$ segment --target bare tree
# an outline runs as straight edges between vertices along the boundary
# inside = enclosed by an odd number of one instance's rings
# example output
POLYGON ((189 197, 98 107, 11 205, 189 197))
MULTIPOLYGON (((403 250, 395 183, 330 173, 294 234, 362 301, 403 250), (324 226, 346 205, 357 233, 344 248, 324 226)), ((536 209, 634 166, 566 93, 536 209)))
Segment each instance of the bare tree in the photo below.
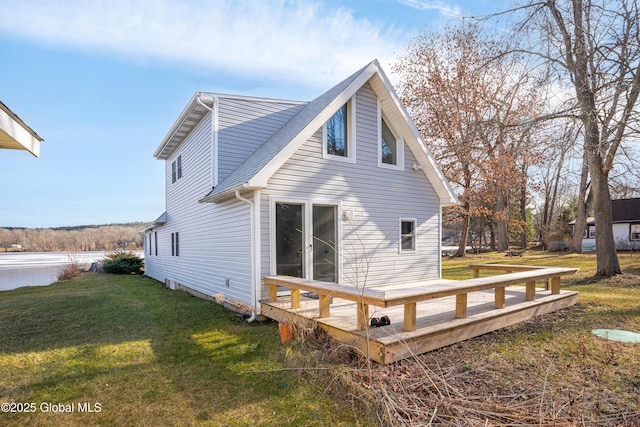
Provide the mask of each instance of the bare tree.
POLYGON ((483 33, 478 25, 468 24, 447 28, 444 34, 430 33, 420 35, 410 43, 404 56, 400 57, 394 68, 401 78, 399 91, 404 102, 447 177, 456 186, 463 205, 457 209, 463 224, 457 256, 464 256, 470 228, 471 217, 493 215, 496 222, 498 250, 505 250, 508 246, 509 203, 511 199, 527 200, 521 188, 526 187, 528 165, 539 161, 536 152, 543 148, 532 132, 538 124, 530 119, 542 112, 542 101, 535 74, 524 66, 519 58, 513 56, 496 59, 502 48, 499 42, 483 33))
POLYGON ((548 0, 543 1, 529 1, 513 11, 525 12, 526 16, 518 28, 522 37, 533 43, 526 50, 544 60, 574 91, 574 112, 582 123, 584 134, 584 154, 590 177, 594 213, 597 230, 597 276, 611 276, 621 273, 613 237, 609 182, 609 174, 613 167, 616 156, 623 143, 638 132, 638 112, 635 108, 640 88, 640 41, 638 0, 548 0), (539 35, 540 39, 530 39, 533 34, 539 35))

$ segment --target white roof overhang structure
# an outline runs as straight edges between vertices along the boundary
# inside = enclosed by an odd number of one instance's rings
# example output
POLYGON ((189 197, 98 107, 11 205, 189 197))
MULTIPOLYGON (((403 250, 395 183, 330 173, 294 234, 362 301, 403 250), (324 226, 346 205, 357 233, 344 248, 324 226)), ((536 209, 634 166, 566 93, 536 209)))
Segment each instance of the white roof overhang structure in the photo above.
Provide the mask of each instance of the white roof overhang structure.
POLYGON ((0 102, 0 148, 5 149, 26 150, 36 157, 38 157, 40 152, 40 143, 44 140, 21 119, 7 107, 4 103, 0 102))

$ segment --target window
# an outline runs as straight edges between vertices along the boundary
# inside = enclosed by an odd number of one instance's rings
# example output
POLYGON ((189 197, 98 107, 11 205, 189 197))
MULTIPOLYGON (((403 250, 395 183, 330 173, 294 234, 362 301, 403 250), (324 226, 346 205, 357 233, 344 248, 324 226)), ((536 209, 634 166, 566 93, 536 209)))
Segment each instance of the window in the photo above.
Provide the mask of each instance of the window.
POLYGON ((383 118, 381 121, 381 163, 395 165, 397 164, 397 143, 395 138, 391 131, 384 120, 383 118))
POLYGON ((378 127, 379 143, 378 165, 382 167, 401 170, 404 170, 404 144, 402 140, 396 136, 396 134, 389 124, 390 122, 384 118, 380 106, 378 106, 379 128, 378 127))
POLYGON ((149 233, 148 236, 148 245, 149 255, 153 254, 152 253, 152 246, 151 233, 149 233))
POLYGON ((178 160, 173 161, 172 164, 172 183, 175 183, 178 179, 182 178, 182 164, 181 155, 179 155, 177 159, 178 160))
POLYGON ((154 232, 155 249, 155 254, 157 257, 158 253, 158 241, 157 232, 154 232))
POLYGON ((348 136, 347 132, 348 128, 348 122, 347 105, 345 104, 331 117, 327 123, 327 153, 332 155, 348 157, 348 136))
POLYGON ((629 239, 632 241, 640 241, 640 224, 630 224, 630 235, 629 239))
POLYGON ((401 219, 400 224, 400 252, 411 252, 416 250, 416 219, 401 219))
POLYGON ((595 226, 589 226, 588 229, 588 238, 592 239, 596 238, 596 231, 595 226))
POLYGON ((172 256, 179 256, 179 234, 180 233, 176 232, 175 233, 171 233, 171 240, 172 256))
POLYGON ((343 105, 326 123, 324 127, 323 144, 324 146, 323 157, 351 162, 355 162, 355 133, 353 117, 354 117, 354 103, 353 100, 343 105))

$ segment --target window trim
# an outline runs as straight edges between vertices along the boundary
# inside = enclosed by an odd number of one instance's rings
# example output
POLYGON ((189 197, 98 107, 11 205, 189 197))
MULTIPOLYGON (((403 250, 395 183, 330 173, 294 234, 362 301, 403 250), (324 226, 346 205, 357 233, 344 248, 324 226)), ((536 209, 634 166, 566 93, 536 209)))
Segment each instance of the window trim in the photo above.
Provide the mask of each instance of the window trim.
POLYGON ((333 115, 325 122, 322 129, 323 147, 323 158, 350 163, 356 163, 356 125, 355 121, 356 113, 356 106, 355 97, 353 97, 344 104, 339 107, 341 108, 347 105, 347 119, 346 117, 347 125, 347 156, 336 155, 328 153, 327 142, 327 122, 333 115))
POLYGON ((399 239, 399 248, 398 246, 399 253, 413 253, 417 252, 417 218, 399 218, 399 229, 398 233, 399 239), (402 225, 406 222, 413 223, 413 233, 411 234, 413 237, 413 249, 403 249, 403 237, 408 235, 402 234, 402 225))
POLYGON ((404 140, 398 137, 397 132, 393 127, 389 119, 382 111, 379 101, 378 102, 378 144, 378 167, 395 170, 404 170, 404 140), (382 134, 382 124, 383 120, 394 137, 396 145, 396 164, 383 163, 382 159, 382 143, 383 139, 382 134))
POLYGON ((179 232, 174 232, 172 233, 171 234, 171 256, 175 256, 178 257, 179 255, 179 232))

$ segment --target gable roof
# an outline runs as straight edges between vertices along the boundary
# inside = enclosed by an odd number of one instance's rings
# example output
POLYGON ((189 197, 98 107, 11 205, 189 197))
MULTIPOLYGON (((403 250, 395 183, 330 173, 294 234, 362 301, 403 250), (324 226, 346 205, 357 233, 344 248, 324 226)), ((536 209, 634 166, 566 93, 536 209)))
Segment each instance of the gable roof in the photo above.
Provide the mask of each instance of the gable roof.
POLYGON ((194 129, 207 113, 213 109, 217 98, 251 100, 264 102, 287 103, 296 105, 305 104, 305 102, 279 99, 225 94, 206 92, 196 92, 189 101, 177 119, 156 150, 153 156, 157 159, 164 160, 168 159, 175 150, 184 140, 190 132, 194 129))
POLYGON ((627 199, 611 200, 612 218, 612 223, 629 222, 640 221, 640 198, 631 198, 627 199))
POLYGON ((40 142, 44 140, 12 111, 6 105, 0 101, 0 148, 9 149, 26 150, 38 158, 40 150, 40 142))
POLYGON ((268 179, 341 107, 366 83, 370 82, 371 86, 381 102, 383 109, 388 115, 417 160, 429 182, 431 183, 443 205, 451 205, 460 203, 407 112, 404 108, 377 60, 375 60, 306 105, 288 122, 277 131, 236 169, 200 201, 205 202, 216 202, 232 197, 235 191, 266 188, 268 179))

